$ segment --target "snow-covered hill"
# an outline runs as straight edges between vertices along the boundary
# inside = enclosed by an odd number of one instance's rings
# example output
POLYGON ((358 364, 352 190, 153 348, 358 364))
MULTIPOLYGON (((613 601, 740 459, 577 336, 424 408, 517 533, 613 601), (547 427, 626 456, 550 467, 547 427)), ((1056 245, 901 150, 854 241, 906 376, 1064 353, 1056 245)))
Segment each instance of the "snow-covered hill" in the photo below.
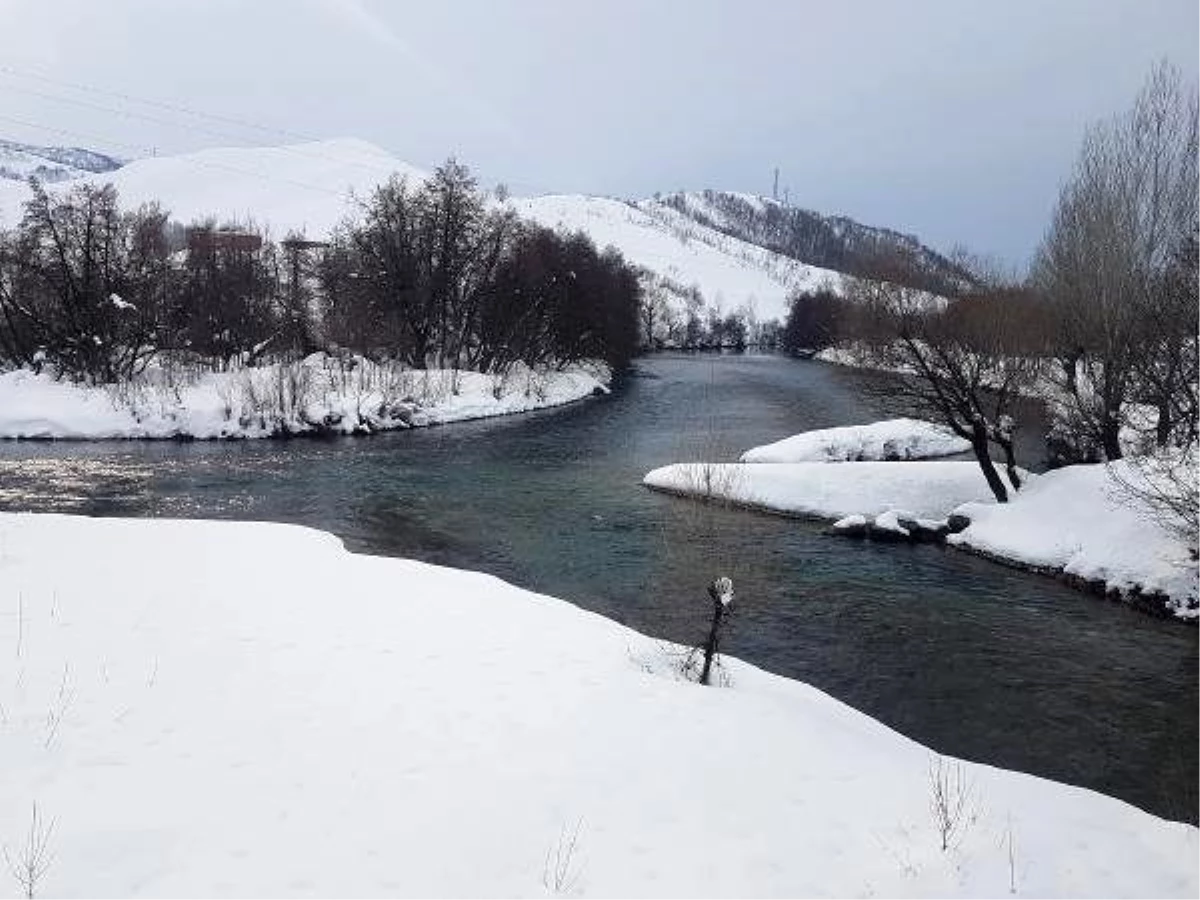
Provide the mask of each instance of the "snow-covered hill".
MULTIPOLYGON (((268 229, 278 238, 293 230, 318 238, 326 235, 353 208, 352 193, 364 196, 394 173, 422 179, 426 173, 395 158, 368 142, 352 139, 333 140, 267 148, 217 148, 176 156, 139 159, 111 173, 91 175, 81 180, 114 184, 124 208, 155 201, 162 204, 176 220, 187 223, 208 218, 224 221, 253 222, 268 229)), ((17 191, 0 192, 0 224, 13 224, 20 215, 19 202, 29 191, 22 184, 17 191)), ((68 183, 51 186, 60 190, 71 187, 68 183)))
POLYGON ((917 237, 890 229, 865 225, 845 216, 828 216, 751 194, 707 190, 698 192, 682 192, 639 202, 639 207, 649 212, 668 211, 708 228, 810 265, 824 267, 851 274, 863 274, 879 256, 898 254, 909 260, 921 283, 913 285, 943 293, 963 284, 966 274, 945 256, 921 243, 917 237))
MULTIPOLYGON (((557 195, 506 200, 521 215, 546 226, 587 232, 600 249, 612 245, 634 264, 647 270, 646 282, 655 285, 674 308, 681 309, 688 295, 698 291, 708 307, 727 313, 749 308, 760 321, 784 317, 787 296, 795 287, 814 287, 839 278, 838 266, 815 265, 792 252, 765 224, 774 206, 763 198, 707 192, 660 200, 626 201, 582 195, 557 195), (759 218, 730 214, 725 202, 713 198, 735 198, 759 218)), ((51 185, 51 190, 63 190, 79 180, 114 184, 126 208, 157 200, 179 221, 186 223, 207 218, 225 221, 254 222, 278 238, 295 231, 319 240, 354 209, 354 196, 365 197, 394 172, 421 181, 427 173, 360 139, 340 139, 277 147, 212 149, 177 156, 140 159, 109 172, 83 174, 51 185)), ((16 224, 29 188, 19 181, 0 181, 0 226, 16 224)), ((91 164, 83 151, 78 151, 78 165, 91 164)))
POLYGON ((121 167, 123 161, 92 151, 75 147, 47 147, 0 140, 0 179, 20 181, 33 177, 48 183, 75 179, 95 173, 111 172, 121 167))
POLYGON ((794 287, 815 287, 824 281, 838 279, 838 272, 810 266, 696 223, 667 208, 648 208, 612 199, 575 195, 553 195, 512 201, 520 215, 548 227, 586 231, 599 247, 613 246, 620 250, 627 260, 654 273, 657 282, 677 304, 688 290, 697 287, 707 304, 727 313, 750 306, 760 320, 785 317, 787 295, 794 287))

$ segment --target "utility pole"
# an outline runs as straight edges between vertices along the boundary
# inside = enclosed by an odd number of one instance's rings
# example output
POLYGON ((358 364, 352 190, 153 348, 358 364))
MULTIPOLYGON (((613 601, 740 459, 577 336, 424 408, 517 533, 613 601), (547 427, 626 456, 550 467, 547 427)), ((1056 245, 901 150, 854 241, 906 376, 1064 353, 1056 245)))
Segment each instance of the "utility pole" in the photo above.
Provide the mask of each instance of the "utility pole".
POLYGON ((777 166, 774 170, 773 199, 777 201, 778 199, 779 175, 779 170, 777 166))

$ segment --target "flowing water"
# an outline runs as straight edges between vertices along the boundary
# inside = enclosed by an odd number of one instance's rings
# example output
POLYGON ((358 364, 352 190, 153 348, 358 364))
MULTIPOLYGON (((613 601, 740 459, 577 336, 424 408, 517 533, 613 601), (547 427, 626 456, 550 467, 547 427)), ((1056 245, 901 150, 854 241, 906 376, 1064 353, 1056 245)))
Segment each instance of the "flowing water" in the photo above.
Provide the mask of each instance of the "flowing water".
MULTIPOLYGON (((273 520, 310 525, 339 534, 351 549, 486 571, 521 585, 564 598, 652 635, 690 643, 702 637, 709 607, 703 586, 719 573, 733 577, 738 600, 724 649, 766 669, 807 681, 939 751, 1094 788, 1165 816, 1195 821, 1197 814, 1197 632, 1064 587, 1050 578, 1015 571, 951 549, 859 543, 824 535, 822 524, 706 505, 650 492, 639 481, 653 467, 688 459, 733 459, 743 449, 811 428, 866 422, 898 411, 886 377, 773 356, 658 356, 642 360, 611 396, 541 413, 362 438, 235 442, 0 443, 0 509, 130 516, 182 516, 273 520)), ((1021 461, 1031 469, 1040 466, 1038 412, 1026 410, 1021 461)))

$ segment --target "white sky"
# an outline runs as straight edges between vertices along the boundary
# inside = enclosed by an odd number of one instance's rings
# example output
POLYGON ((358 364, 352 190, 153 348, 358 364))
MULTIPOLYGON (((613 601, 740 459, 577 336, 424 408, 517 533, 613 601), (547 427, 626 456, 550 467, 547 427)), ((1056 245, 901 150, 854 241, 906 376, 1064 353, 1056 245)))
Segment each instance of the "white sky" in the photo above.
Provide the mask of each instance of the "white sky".
POLYGON ((708 187, 769 193, 775 165, 795 204, 907 231, 944 250, 959 242, 1020 264, 1036 246, 1088 122, 1128 107, 1153 62, 1166 56, 1194 79, 1200 62, 1197 0, 1010 0, 1004 3, 951 0, 817 2, 746 0, 555 0, 389 3, 367 0, 297 0, 290 2, 211 0, 0 0, 0 136, 37 143, 77 144, 128 156, 223 145, 286 143, 284 131, 311 137, 360 136, 423 168, 455 153, 487 183, 506 182, 516 193, 585 192, 631 197, 684 188, 708 187), (69 82, 257 123, 267 131, 205 120, 67 86, 69 82))

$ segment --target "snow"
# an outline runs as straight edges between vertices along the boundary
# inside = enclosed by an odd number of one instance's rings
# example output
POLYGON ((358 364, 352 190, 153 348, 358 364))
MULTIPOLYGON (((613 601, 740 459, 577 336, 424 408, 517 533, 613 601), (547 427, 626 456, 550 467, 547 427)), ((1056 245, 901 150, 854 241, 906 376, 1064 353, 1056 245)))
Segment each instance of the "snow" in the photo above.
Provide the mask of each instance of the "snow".
POLYGON ((874 517, 873 528, 887 532, 891 532, 901 536, 908 537, 911 531, 900 523, 900 519, 913 518, 908 511, 889 510, 874 517))
POLYGON ((378 365, 360 357, 342 359, 316 353, 299 363, 184 376, 155 368, 126 386, 90 387, 55 380, 49 373, 24 370, 0 373, 0 438, 255 438, 316 432, 349 434, 446 423, 528 411, 569 403, 607 390, 608 372, 601 366, 583 366, 542 374, 519 367, 504 377, 454 370, 410 370, 378 365))
MULTIPOLYGON (((1196 828, 1159 819, 1100 794, 982 765, 962 764, 973 811, 958 844, 943 852, 930 812, 932 752, 814 689, 728 658, 729 688, 703 688, 674 677, 664 645, 593 614, 485 576, 408 561, 351 555, 327 533, 270 524, 0 514, 0 646, 8 662, 0 686, 0 842, 13 849, 25 840, 33 804, 54 828, 40 896, 1000 896, 1015 887, 1024 896, 1195 896, 1199 887, 1196 828), (552 869, 576 828, 579 836, 556 891, 552 869)), ((16 896, 18 886, 3 873, 0 890, 16 896)))
MULTIPOLYGON (((1034 567, 1063 572, 1089 580, 1099 580, 1120 591, 1160 592, 1175 601, 1178 617, 1197 619, 1197 565, 1188 556, 1185 546, 1141 505, 1123 493, 1105 465, 1076 465, 1031 477, 1024 488, 1006 505, 970 503, 956 510, 972 520, 967 530, 946 539, 952 544, 1034 567)), ((1128 460, 1111 464, 1116 473, 1128 480, 1137 477, 1128 460)))
POLYGON ((835 521, 832 526, 836 529, 843 529, 860 528, 866 526, 868 522, 867 518, 860 514, 854 514, 840 518, 835 521))
MULTIPOLYGON (((421 182, 428 175, 367 141, 345 138, 273 147, 214 148, 176 156, 147 158, 130 162, 114 172, 93 175, 50 186, 51 191, 65 191, 80 183, 114 184, 123 208, 135 208, 141 204, 159 201, 175 220, 188 223, 213 217, 220 223, 227 221, 252 222, 265 227, 278 239, 295 230, 313 239, 323 238, 354 209, 352 192, 364 198, 393 173, 421 182)), ((28 197, 28 187, 20 185, 21 190, 0 192, 0 225, 15 225, 21 216, 20 203, 28 197)))
MULTIPOLYGON (((218 221, 250 222, 267 228, 276 239, 297 231, 312 239, 327 238, 334 227, 357 210, 353 196, 363 199, 395 172, 418 184, 428 173, 363 140, 345 138, 283 146, 216 148, 183 155, 135 160, 112 172, 87 176, 48 186, 53 193, 82 183, 113 184, 125 209, 157 200, 176 220, 186 223, 213 217, 218 221)), ((614 246, 630 261, 675 284, 680 289, 671 295, 677 310, 682 308, 682 292, 698 286, 706 302, 727 314, 752 305, 759 320, 785 317, 789 291, 839 281, 839 273, 806 265, 699 224, 668 207, 646 201, 645 208, 612 199, 579 195, 553 195, 505 201, 517 213, 547 227, 587 231, 599 248, 614 246)), ((26 184, 0 180, 0 227, 15 226, 30 192, 26 184)))
MULTIPOLYGON (((1168 598, 1173 614, 1182 619, 1197 619, 1197 563, 1190 558, 1186 545, 1139 503, 1123 493, 1105 465, 1074 466, 1038 475, 1020 471, 1024 486, 1005 504, 996 504, 976 462, 918 461, 908 462, 682 463, 654 469, 642 481, 651 488, 701 499, 714 499, 784 514, 835 520, 835 530, 856 528, 871 520, 874 530, 909 536, 900 520, 911 520, 930 532, 944 528, 946 516, 956 512, 972 520, 967 530, 945 537, 948 544, 1051 573, 1061 572, 1090 581, 1098 581, 1122 593, 1160 594, 1168 598)), ((1127 482, 1136 478, 1136 471, 1126 460, 1112 465, 1127 482)))
POLYGON ((837 279, 839 274, 803 264, 749 243, 732 238, 693 222, 670 208, 661 207, 648 210, 618 200, 578 195, 552 195, 511 201, 519 215, 549 228, 588 233, 598 247, 615 246, 628 261, 679 284, 684 290, 697 285, 707 302, 728 314, 749 303, 760 320, 786 317, 788 293, 796 287, 814 287, 828 279, 837 279))
POLYGON ((43 182, 56 182, 85 176, 94 171, 116 168, 119 164, 116 160, 76 148, 42 147, 8 141, 0 139, 0 181, 11 180, 19 182, 34 176, 43 182))
POLYGON ((909 460, 953 455, 970 449, 969 443, 934 423, 908 418, 899 418, 867 424, 809 431, 766 445, 750 449, 741 456, 741 461, 749 463, 775 463, 821 461, 909 460))
POLYGON ((907 510, 915 518, 938 519, 957 506, 972 501, 984 501, 992 496, 976 463, 952 461, 915 461, 911 462, 794 463, 684 463, 651 470, 642 480, 650 487, 684 495, 715 498, 792 515, 837 519, 856 514, 873 517, 892 510, 907 510))

